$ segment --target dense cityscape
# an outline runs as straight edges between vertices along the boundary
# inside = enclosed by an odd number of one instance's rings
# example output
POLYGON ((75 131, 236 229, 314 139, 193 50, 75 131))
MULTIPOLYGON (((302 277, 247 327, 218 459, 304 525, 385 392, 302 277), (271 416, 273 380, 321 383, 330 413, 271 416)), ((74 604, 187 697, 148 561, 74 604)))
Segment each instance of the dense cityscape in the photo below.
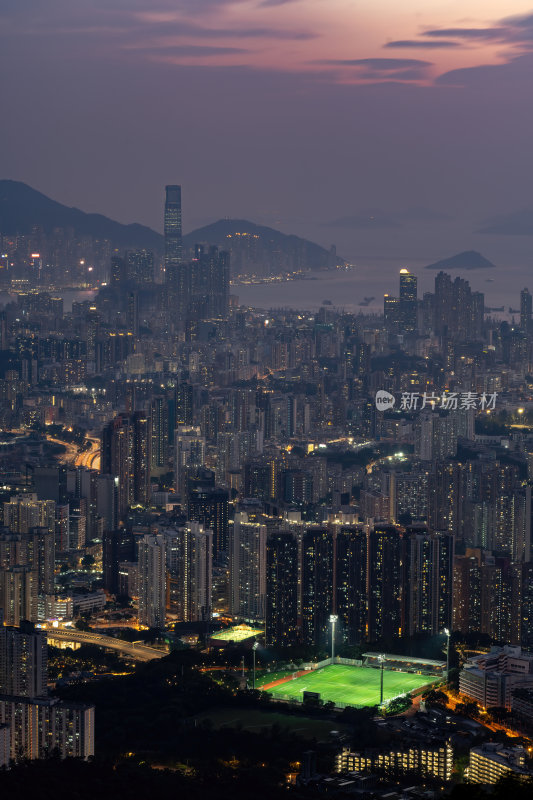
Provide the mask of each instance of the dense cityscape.
POLYGON ((367 0, 83 0, 0 4, 2 123, 0 127, 0 794, 53 800, 125 800, 178 795, 197 800, 353 798, 365 800, 522 800, 533 795, 533 304, 531 175, 533 14, 528 0, 417 1, 367 0))
MULTIPOLYGON (((57 758, 94 761, 109 755, 109 706, 126 719, 136 711, 138 681, 153 681, 159 690, 147 712, 156 718, 172 708, 176 730, 216 737, 231 729, 285 737, 290 758, 272 754, 271 787, 304 796, 323 791, 381 797, 393 789, 410 797, 422 790, 440 793, 465 781, 493 784, 503 775, 529 779, 533 706, 533 562, 531 558, 531 487, 533 483, 533 295, 524 287, 513 322, 495 320, 467 280, 438 271, 434 291, 419 297, 416 275, 402 267, 380 314, 346 312, 325 302, 315 314, 286 308, 268 311, 241 306, 232 286, 232 235, 225 251, 209 241, 183 246, 180 185, 165 189, 163 254, 142 249, 113 252, 109 241, 101 244, 94 295, 65 310, 58 286, 67 270, 42 231, 3 239, 7 301, 1 313, 2 526, 0 534, 0 602, 4 623, 0 631, 0 753, 4 767, 57 758)), ((127 723, 110 748, 114 767, 127 761, 168 768, 192 783, 203 780, 198 755, 161 740, 157 747, 127 723)), ((236 778, 265 759, 260 741, 255 754, 233 755, 236 778)), ((97 248, 88 241, 78 254, 89 270, 97 248)), ((85 275, 69 275, 69 286, 85 286, 85 275)))

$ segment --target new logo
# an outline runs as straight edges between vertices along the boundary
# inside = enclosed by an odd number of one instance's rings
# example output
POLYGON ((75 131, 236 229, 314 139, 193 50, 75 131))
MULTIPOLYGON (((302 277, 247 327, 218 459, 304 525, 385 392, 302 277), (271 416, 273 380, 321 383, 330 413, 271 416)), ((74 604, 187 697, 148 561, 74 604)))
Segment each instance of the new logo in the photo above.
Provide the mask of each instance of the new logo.
POLYGON ((375 400, 376 408, 380 411, 385 411, 393 407, 395 403, 395 397, 387 391, 383 390, 379 390, 376 394, 375 400))

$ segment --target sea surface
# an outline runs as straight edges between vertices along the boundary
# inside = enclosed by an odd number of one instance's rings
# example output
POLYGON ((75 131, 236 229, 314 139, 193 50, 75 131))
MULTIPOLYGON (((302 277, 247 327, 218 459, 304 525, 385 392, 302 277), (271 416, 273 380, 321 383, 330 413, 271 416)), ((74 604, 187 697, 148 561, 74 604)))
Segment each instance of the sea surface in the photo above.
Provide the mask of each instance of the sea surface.
MULTIPOLYGON (((392 259, 386 261, 358 264, 348 271, 322 272, 315 273, 315 279, 291 281, 280 283, 235 285, 231 287, 231 293, 239 298, 239 304, 265 309, 289 308, 307 310, 315 310, 325 303, 352 313, 383 313, 383 295, 387 293, 397 297, 399 290, 399 269, 406 267, 418 277, 418 295, 420 299, 425 292, 433 292, 436 271, 424 269, 424 264, 411 261, 407 264, 392 259)), ((533 295, 533 267, 510 266, 504 270, 500 268, 459 271, 447 270, 454 278, 458 275, 470 281, 471 289, 485 294, 485 307, 494 308, 504 306, 504 313, 494 313, 493 317, 511 319, 509 308, 518 310, 520 306, 520 290, 527 286, 533 295)))
MULTIPOLYGON (((424 269, 426 262, 411 259, 408 263, 396 259, 387 259, 362 261, 349 270, 311 273, 309 279, 260 284, 240 284, 231 286, 231 294, 237 296, 240 304, 266 310, 284 308, 315 310, 324 304, 353 313, 383 313, 383 295, 387 293, 397 297, 399 290, 399 269, 406 267, 418 277, 418 295, 420 300, 425 292, 434 291, 434 282, 437 271, 424 269)), ((521 288, 527 287, 533 295, 533 266, 520 263, 505 267, 461 271, 447 270, 453 277, 459 275, 470 282, 472 290, 484 292, 485 306, 491 308, 504 307, 504 312, 494 312, 492 316, 503 319, 510 319, 519 313, 521 288)), ((97 293, 93 290, 66 289, 53 291, 54 295, 63 297, 65 312, 71 311, 73 301, 92 300, 97 293)), ((14 299, 15 295, 0 291, 0 307, 14 299)))

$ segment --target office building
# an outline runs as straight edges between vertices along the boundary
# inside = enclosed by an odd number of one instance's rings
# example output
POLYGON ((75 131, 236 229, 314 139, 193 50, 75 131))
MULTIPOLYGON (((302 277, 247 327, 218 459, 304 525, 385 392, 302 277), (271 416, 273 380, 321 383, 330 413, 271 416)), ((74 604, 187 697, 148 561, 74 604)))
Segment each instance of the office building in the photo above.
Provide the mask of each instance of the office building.
POLYGON ((402 333, 405 332, 411 332, 417 329, 417 314, 418 310, 417 289, 417 277, 411 273, 406 269, 400 269, 400 275, 399 308, 402 333))
POLYGON ((164 259, 168 309, 174 318, 179 320, 180 316, 185 314, 187 309, 190 291, 188 270, 183 261, 181 190, 181 185, 167 185, 164 214, 164 226, 165 252, 164 259))

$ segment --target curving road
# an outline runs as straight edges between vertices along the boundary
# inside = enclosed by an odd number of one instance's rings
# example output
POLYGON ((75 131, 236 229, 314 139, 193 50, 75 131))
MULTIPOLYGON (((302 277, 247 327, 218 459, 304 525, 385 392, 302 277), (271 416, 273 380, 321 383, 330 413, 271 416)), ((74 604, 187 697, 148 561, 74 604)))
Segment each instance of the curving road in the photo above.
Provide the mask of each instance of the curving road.
POLYGON ((137 661, 148 661, 165 657, 167 652, 142 644, 135 644, 109 636, 76 630, 52 629, 46 631, 48 638, 63 641, 72 641, 84 644, 91 644, 120 652, 137 661))

